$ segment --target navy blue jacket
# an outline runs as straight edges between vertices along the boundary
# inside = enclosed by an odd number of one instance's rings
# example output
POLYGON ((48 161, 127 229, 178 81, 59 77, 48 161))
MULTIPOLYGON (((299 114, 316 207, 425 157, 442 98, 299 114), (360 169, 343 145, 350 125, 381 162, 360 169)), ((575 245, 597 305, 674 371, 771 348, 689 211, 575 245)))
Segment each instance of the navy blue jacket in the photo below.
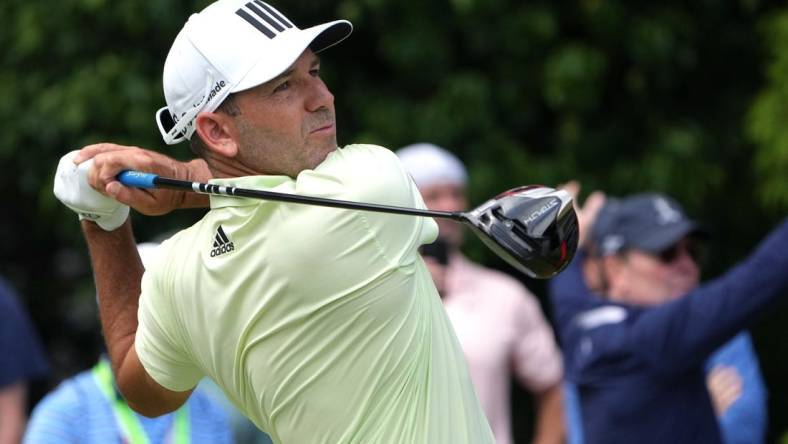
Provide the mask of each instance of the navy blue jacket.
POLYGON ((745 328, 774 301, 783 296, 788 288, 788 218, 761 243, 751 256, 721 277, 709 282, 677 300, 654 307, 640 307, 611 302, 589 292, 582 279, 581 255, 561 274, 550 282, 551 301, 564 357, 566 378, 578 387, 582 411, 583 429, 586 443, 721 443, 719 428, 705 383, 704 363, 715 350, 745 328))

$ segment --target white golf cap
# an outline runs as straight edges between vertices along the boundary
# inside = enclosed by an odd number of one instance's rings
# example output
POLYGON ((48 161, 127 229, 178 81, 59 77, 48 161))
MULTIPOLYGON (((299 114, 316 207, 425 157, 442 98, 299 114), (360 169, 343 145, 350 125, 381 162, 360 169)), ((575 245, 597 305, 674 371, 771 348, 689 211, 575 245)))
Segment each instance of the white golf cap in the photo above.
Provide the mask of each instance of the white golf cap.
POLYGON ((441 184, 448 184, 465 186, 467 182, 467 172, 462 162, 454 155, 448 151, 435 145, 427 143, 417 143, 399 149, 396 153, 406 170, 411 176, 418 187, 423 187, 441 184))
POLYGON ((190 17, 175 39, 165 62, 163 76, 163 88, 167 106, 156 112, 156 120, 165 142, 171 145, 191 138, 194 131, 194 121, 199 112, 214 112, 228 95, 254 87, 273 79, 289 68, 307 47, 317 53, 339 43, 352 32, 352 24, 345 20, 338 20, 301 30, 276 9, 260 0, 219 0, 190 17))

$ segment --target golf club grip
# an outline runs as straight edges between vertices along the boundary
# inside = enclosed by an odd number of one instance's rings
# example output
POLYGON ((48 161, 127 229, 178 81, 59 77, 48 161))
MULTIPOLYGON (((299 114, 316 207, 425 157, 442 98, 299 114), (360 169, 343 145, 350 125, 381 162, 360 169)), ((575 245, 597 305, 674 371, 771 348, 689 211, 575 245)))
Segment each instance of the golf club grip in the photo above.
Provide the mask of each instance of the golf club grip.
POLYGON ((147 189, 152 189, 156 187, 155 181, 159 176, 154 174, 141 172, 132 170, 125 170, 117 175, 117 178, 120 183, 128 187, 142 188, 147 189))
POLYGON ((435 211, 378 204, 356 202, 277 192, 265 190, 259 190, 187 181, 162 177, 155 174, 140 172, 132 170, 125 170, 117 175, 117 180, 126 186, 149 189, 158 188, 168 188, 205 194, 242 197, 319 206, 408 215, 446 218, 458 221, 464 221, 463 213, 435 211))

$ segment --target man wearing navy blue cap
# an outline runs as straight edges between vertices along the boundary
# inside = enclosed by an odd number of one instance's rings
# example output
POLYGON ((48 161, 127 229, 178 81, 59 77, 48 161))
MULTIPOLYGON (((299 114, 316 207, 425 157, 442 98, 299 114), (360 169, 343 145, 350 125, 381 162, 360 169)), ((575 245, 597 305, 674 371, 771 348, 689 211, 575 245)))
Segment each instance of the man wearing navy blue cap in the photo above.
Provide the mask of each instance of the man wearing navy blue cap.
POLYGON ((707 385, 704 365, 713 352, 747 326, 772 302, 779 298, 788 286, 785 270, 788 266, 788 223, 783 222, 750 257, 721 277, 700 287, 696 242, 703 233, 700 225, 688 218, 678 203, 661 194, 642 194, 606 203, 596 218, 591 233, 599 268, 598 295, 589 291, 583 279, 582 256, 565 272, 551 282, 551 298, 564 354, 567 380, 577 387, 582 408, 583 442, 696 443, 720 443, 722 439, 707 385))
POLYGON ((601 273, 608 298, 625 302, 646 305, 664 302, 682 296, 697 286, 700 272, 697 262, 698 237, 705 237, 704 232, 698 223, 687 218, 678 203, 666 196, 658 194, 639 194, 620 200, 611 199, 602 209, 593 230, 592 235, 602 257, 603 269, 610 271, 601 273))

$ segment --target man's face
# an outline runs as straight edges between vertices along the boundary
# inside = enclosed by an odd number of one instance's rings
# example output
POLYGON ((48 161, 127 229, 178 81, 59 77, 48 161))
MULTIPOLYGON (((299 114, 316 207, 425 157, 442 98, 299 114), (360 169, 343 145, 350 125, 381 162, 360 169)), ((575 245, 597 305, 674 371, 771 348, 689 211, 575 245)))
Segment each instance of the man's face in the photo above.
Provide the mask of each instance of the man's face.
POLYGON ((640 305, 655 305, 670 301, 686 294, 698 286, 700 274, 699 267, 692 253, 695 248, 694 239, 684 238, 670 248, 657 255, 637 250, 631 250, 618 257, 607 259, 615 261, 614 272, 608 274, 608 280, 611 285, 611 298, 625 302, 640 305))
MULTIPOLYGON (((419 190, 428 209, 442 211, 466 211, 467 203, 464 187, 457 184, 445 183, 420 187, 419 190)), ((459 248, 462 242, 462 225, 456 222, 444 219, 435 219, 439 227, 441 237, 454 249, 459 248)))
POLYGON ((241 114, 234 118, 239 146, 237 160, 255 172, 265 174, 283 174, 295 178, 301 170, 313 169, 323 161, 327 155, 337 148, 335 119, 334 98, 319 76, 320 62, 318 57, 308 48, 287 71, 273 80, 251 89, 237 93, 235 99, 241 114))

